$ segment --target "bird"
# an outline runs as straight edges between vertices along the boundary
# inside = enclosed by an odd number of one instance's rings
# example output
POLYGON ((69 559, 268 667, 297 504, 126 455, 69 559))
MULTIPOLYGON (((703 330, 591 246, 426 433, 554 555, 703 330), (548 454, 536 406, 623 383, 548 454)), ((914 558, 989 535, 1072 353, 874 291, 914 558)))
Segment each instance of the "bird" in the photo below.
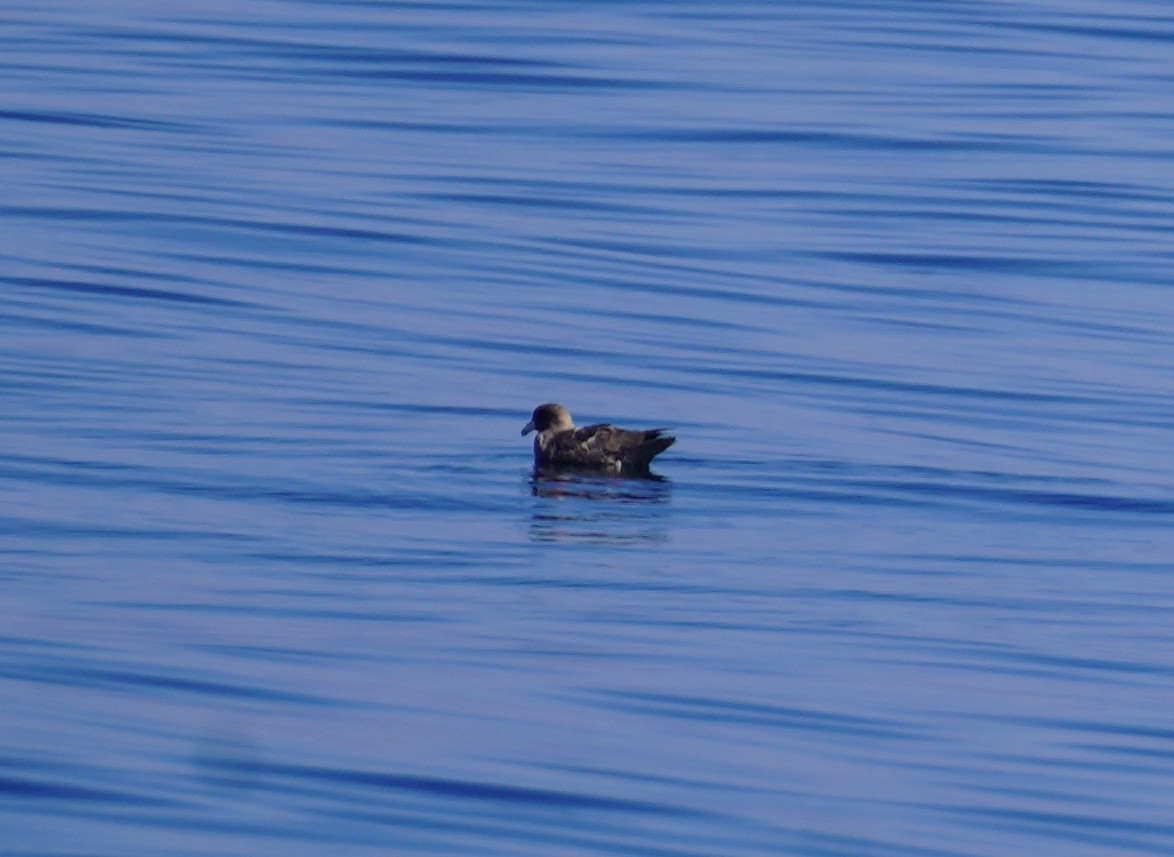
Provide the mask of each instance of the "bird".
POLYGON ((576 428, 568 410, 558 403, 546 403, 535 408, 529 421, 520 433, 524 436, 535 431, 534 450, 535 471, 541 474, 565 471, 581 471, 630 476, 648 476, 651 460, 672 445, 677 438, 664 434, 668 429, 626 430, 604 422, 576 428))

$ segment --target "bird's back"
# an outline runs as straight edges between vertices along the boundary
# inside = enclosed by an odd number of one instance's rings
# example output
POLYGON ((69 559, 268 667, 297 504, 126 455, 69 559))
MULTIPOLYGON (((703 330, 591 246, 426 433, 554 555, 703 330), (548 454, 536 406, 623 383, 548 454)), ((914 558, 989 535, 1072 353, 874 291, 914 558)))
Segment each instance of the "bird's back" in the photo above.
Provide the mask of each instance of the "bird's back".
POLYGON ((609 473, 635 475, 647 473, 652 459, 673 444, 677 438, 664 434, 665 429, 629 430, 603 423, 565 431, 552 435, 544 450, 539 453, 539 466, 549 468, 568 468, 603 471, 609 473))

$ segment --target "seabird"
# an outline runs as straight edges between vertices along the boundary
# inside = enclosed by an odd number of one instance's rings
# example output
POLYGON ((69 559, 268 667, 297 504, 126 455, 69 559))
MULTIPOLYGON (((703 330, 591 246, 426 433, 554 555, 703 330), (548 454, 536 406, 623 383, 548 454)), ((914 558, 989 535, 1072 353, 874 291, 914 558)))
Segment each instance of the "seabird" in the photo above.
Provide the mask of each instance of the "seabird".
POLYGON ((548 403, 535 408, 530 421, 521 431, 522 436, 537 430, 534 445, 535 471, 544 472, 573 470, 598 472, 620 475, 648 475, 651 460, 674 443, 676 437, 664 435, 666 429, 628 430, 602 423, 576 428, 567 409, 560 404, 548 403))

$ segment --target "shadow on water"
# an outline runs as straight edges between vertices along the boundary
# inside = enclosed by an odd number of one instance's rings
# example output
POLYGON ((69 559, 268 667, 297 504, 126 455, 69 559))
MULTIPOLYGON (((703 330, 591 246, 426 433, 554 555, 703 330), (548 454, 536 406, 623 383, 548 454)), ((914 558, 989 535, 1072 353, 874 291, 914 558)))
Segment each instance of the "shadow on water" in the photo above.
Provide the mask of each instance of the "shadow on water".
POLYGON ((530 539, 541 542, 579 542, 623 544, 667 542, 668 503, 671 497, 671 481, 657 474, 648 474, 639 478, 574 474, 550 475, 535 472, 530 479, 531 492, 536 501, 531 512, 530 539))

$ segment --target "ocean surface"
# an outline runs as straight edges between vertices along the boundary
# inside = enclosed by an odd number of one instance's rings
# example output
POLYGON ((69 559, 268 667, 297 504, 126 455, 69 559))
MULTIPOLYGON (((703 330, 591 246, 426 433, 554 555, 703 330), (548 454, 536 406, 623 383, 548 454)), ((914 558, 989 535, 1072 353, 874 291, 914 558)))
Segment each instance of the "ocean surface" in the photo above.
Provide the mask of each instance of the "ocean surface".
POLYGON ((3 857, 438 855, 521 857, 1075 857, 1174 854, 1174 6, 1147 1, 421 2, 14 0, 0 11, 0 848, 3 857), (524 422, 544 401, 562 401, 580 421, 670 428, 678 438, 648 479, 533 480, 524 422))

